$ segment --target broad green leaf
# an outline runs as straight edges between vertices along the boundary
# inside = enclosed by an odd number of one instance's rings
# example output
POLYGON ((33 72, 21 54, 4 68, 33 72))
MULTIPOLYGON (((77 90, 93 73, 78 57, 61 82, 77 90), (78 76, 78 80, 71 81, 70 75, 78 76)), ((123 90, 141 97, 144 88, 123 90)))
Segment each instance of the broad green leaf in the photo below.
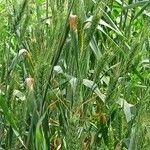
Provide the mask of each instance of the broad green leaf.
POLYGON ((8 107, 8 106, 5 100, 1 95, 0 98, 0 107, 1 107, 6 118, 6 119, 12 127, 16 130, 17 130, 17 128, 16 123, 12 114, 8 107))
POLYGON ((92 81, 87 79, 83 79, 83 84, 87 87, 94 91, 104 103, 105 101, 105 95, 101 93, 101 92, 98 87, 97 84, 96 84, 92 81))
MULTIPOLYGON (((108 23, 102 19, 100 19, 99 24, 100 25, 107 27, 116 32, 118 35, 123 36, 122 32, 120 31, 118 27, 117 27, 113 21, 109 16, 105 14, 106 15, 106 19, 108 22, 108 23)), ((92 20, 93 16, 89 17, 85 22, 85 23, 93 21, 92 20)))
MULTIPOLYGON (((98 26, 97 29, 104 33, 112 43, 116 46, 117 50, 116 53, 119 51, 123 54, 126 59, 127 55, 122 49, 123 48, 119 48, 121 47, 109 36, 110 35, 106 33, 101 26, 98 26)), ((129 45, 127 44, 126 42, 127 46, 129 45)))
POLYGON ((23 101, 27 98, 25 96, 21 91, 17 90, 14 90, 13 95, 19 99, 23 101))
POLYGON ((44 135, 42 124, 44 119, 47 112, 46 110, 45 112, 38 121, 36 128, 36 138, 35 136, 36 140, 36 144, 37 150, 42 150, 40 149, 48 150, 47 146, 46 145, 46 141, 44 135))
POLYGON ((59 73, 63 73, 63 71, 61 67, 59 66, 54 66, 54 71, 58 73, 59 75, 59 73))
POLYGON ((150 1, 148 0, 143 0, 145 1, 141 1, 133 3, 127 6, 122 7, 125 9, 130 9, 134 8, 145 5, 146 4, 150 1))
POLYGON ((104 12, 104 17, 111 27, 114 28, 115 31, 122 36, 123 36, 121 31, 120 30, 114 22, 109 16, 108 14, 104 12))
POLYGON ((127 101, 121 98, 120 97, 119 101, 116 102, 123 108, 123 109, 126 119, 127 122, 130 122, 132 120, 133 114, 131 112, 131 107, 133 107, 133 105, 128 103, 127 101))
POLYGON ((26 147, 23 141, 20 136, 19 132, 17 131, 19 131, 14 118, 12 112, 10 111, 4 98, 0 95, 0 106, 2 109, 7 121, 12 128, 14 133, 15 133, 16 136, 24 147, 26 148, 26 147))
POLYGON ((95 56, 97 59, 98 61, 102 55, 100 50, 95 40, 95 38, 92 38, 91 43, 90 41, 90 46, 95 55, 95 56))
POLYGON ((144 5, 141 9, 134 17, 132 20, 133 21, 139 17, 145 10, 146 8, 150 6, 150 1, 145 4, 144 5))

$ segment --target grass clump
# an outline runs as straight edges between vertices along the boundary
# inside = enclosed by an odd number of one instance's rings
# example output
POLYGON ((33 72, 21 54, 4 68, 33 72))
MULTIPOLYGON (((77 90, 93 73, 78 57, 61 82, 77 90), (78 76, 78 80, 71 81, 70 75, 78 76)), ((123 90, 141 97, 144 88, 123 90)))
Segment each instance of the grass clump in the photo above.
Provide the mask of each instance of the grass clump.
POLYGON ((78 150, 99 149, 114 150, 148 150, 150 138, 149 107, 150 91, 149 87, 150 55, 150 2, 146 0, 141 1, 123 0, 100 0, 45 0, 31 1, 23 0, 19 1, 13 0, 8 1, 0 1, 0 40, 0 143, 0 149, 20 149, 55 150, 64 149, 69 150, 73 149, 78 150))

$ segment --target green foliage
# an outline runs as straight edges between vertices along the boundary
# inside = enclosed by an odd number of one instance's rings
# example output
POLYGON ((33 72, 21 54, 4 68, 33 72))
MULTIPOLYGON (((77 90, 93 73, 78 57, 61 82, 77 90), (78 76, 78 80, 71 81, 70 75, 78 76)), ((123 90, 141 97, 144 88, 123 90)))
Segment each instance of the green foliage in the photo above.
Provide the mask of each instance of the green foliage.
POLYGON ((106 150, 148 150, 150 146, 150 122, 149 118, 150 112, 150 53, 150 4, 149 0, 82 0, 38 0, 34 1, 28 0, 10 0, 4 1, 0 0, 0 87, 0 149, 24 149, 51 150, 60 149, 69 150, 73 149, 78 150, 89 150, 87 149, 106 150))

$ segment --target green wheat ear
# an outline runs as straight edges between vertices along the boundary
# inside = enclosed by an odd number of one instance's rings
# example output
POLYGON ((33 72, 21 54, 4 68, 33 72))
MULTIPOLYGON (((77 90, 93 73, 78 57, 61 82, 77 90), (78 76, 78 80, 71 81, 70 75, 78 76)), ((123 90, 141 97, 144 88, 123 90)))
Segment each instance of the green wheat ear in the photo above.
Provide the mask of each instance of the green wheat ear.
POLYGON ((107 150, 130 149, 149 150, 150 144, 149 112, 150 98, 150 27, 149 0, 92 0, 7 0, 8 1, 0 0, 0 149, 13 150, 24 149, 39 150, 60 149, 69 150, 73 149, 77 150, 86 149, 96 150, 103 149, 107 150), (109 115, 106 118, 105 114, 109 115))
POLYGON ((107 6, 108 0, 105 1, 103 0, 99 2, 98 3, 96 6, 93 16, 92 22, 89 30, 88 30, 85 42, 86 47, 85 45, 85 49, 89 44, 95 31, 100 19, 101 19, 103 13, 103 9, 104 11, 106 4, 107 6))

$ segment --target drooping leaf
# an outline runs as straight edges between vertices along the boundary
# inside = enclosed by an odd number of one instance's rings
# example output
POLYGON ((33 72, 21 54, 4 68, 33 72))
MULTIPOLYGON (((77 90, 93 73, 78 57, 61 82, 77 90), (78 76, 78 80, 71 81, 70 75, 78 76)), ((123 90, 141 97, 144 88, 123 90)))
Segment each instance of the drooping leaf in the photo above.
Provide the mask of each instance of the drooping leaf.
POLYGON ((98 87, 97 84, 96 84, 92 81, 87 79, 83 79, 83 84, 87 87, 94 91, 104 103, 105 101, 105 95, 102 93, 101 92, 98 87))
POLYGON ((132 120, 133 116, 133 114, 131 112, 131 107, 133 107, 133 105, 128 103, 127 101, 121 98, 120 97, 119 101, 116 102, 122 107, 122 108, 124 112, 126 119, 127 122, 130 122, 132 120))

